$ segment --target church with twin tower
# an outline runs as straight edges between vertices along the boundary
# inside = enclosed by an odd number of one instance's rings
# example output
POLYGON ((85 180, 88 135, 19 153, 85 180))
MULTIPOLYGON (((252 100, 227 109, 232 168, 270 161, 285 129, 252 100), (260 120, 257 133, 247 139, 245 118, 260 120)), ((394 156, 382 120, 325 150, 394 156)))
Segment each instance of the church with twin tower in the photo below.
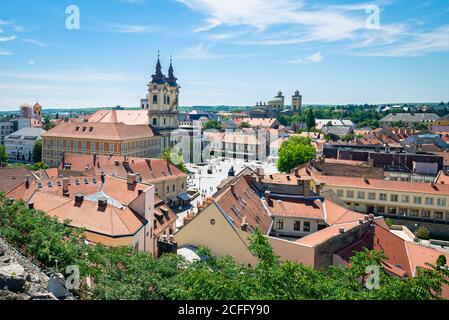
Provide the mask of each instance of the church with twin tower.
POLYGON ((180 87, 174 74, 172 61, 171 59, 167 77, 163 74, 159 56, 158 54, 156 69, 148 86, 148 91, 145 99, 142 99, 140 105, 143 110, 148 110, 148 115, 149 123, 161 136, 161 150, 164 151, 167 149, 172 147, 175 142, 170 140, 171 132, 179 128, 178 119, 178 111, 180 87))

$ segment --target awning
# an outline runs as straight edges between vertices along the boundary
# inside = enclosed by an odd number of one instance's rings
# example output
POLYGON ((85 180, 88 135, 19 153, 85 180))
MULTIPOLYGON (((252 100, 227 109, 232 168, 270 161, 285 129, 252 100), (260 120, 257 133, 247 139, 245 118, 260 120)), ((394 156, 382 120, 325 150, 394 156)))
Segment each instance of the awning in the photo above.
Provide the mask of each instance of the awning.
POLYGON ((185 201, 190 201, 191 199, 191 198, 185 191, 184 193, 178 194, 178 196, 177 197, 182 200, 185 201))

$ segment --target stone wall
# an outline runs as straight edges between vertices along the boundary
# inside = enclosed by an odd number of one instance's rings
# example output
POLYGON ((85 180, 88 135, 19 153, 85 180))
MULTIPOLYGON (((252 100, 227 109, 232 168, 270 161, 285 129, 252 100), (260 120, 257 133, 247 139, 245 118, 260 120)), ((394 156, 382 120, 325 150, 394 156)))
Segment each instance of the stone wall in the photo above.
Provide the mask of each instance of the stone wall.
MULTIPOLYGON (((32 262, 24 257, 15 249, 2 239, 0 237, 0 300, 58 300, 53 293, 49 292, 47 289, 50 278, 32 262)), ((70 294, 67 299, 74 299, 70 294)))

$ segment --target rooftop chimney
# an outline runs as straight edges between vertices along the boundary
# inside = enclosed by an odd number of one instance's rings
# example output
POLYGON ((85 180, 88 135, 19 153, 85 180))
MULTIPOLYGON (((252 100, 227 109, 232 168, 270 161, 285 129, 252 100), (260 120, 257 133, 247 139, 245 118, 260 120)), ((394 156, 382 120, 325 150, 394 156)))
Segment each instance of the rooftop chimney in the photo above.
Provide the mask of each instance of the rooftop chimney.
POLYGON ((363 179, 366 184, 369 184, 369 180, 367 176, 363 176, 363 179))
POLYGON ((235 183, 231 184, 231 191, 234 195, 235 193, 235 183))
POLYGON ((83 202, 84 200, 84 194, 82 193, 77 193, 75 196, 75 202, 78 203, 83 202))
POLYGON ((128 185, 132 185, 136 184, 137 180, 137 178, 135 174, 129 173, 127 175, 127 181, 128 185))
POLYGON ((345 232, 345 228, 344 227, 340 227, 339 230, 339 234, 344 234, 345 232))
POLYGON ((248 230, 248 226, 249 226, 246 219, 246 216, 244 216, 242 220, 241 229, 243 231, 247 232, 248 230))
POLYGON ((29 175, 26 175, 25 185, 26 189, 28 189, 30 185, 29 179, 29 175))
POLYGON ((68 194, 69 190, 69 183, 70 179, 66 177, 62 179, 63 189, 63 193, 64 195, 68 194))
POLYGON ((298 168, 296 168, 294 172, 295 174, 295 176, 299 178, 300 176, 299 171, 300 173, 300 169, 298 168))
POLYGON ((31 200, 28 204, 28 208, 30 209, 34 209, 34 204, 31 200))
POLYGON ((102 197, 98 198, 98 205, 101 209, 102 208, 107 206, 107 198, 105 197, 102 197))
POLYGON ((304 190, 304 197, 309 197, 310 195, 310 180, 301 180, 299 177, 298 180, 298 185, 299 185, 303 184, 304 190))

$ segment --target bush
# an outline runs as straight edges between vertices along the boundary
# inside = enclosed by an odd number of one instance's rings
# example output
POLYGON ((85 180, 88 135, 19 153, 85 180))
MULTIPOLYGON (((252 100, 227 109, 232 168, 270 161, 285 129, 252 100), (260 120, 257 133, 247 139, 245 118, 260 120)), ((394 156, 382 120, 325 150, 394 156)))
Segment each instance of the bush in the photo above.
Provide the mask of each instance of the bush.
POLYGON ((425 240, 429 240, 430 238, 430 234, 429 230, 425 227, 421 226, 415 230, 415 236, 420 239, 425 240))

